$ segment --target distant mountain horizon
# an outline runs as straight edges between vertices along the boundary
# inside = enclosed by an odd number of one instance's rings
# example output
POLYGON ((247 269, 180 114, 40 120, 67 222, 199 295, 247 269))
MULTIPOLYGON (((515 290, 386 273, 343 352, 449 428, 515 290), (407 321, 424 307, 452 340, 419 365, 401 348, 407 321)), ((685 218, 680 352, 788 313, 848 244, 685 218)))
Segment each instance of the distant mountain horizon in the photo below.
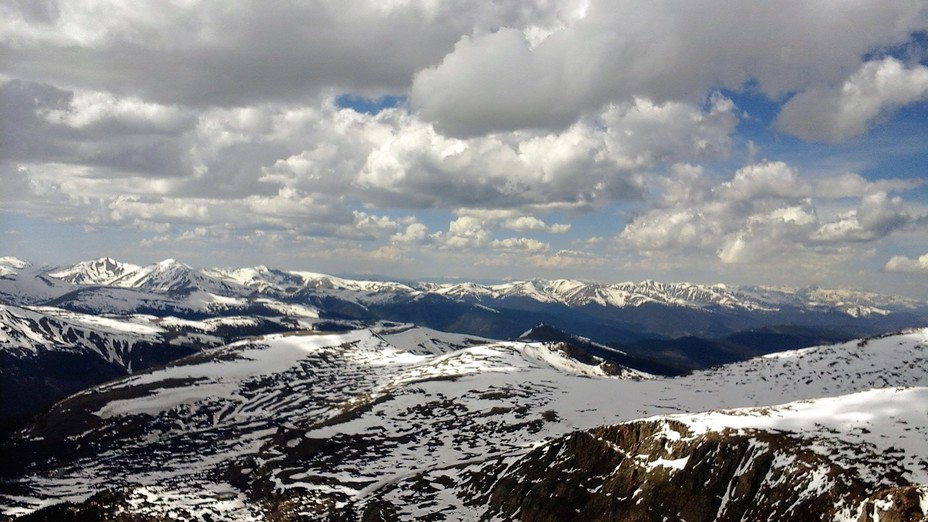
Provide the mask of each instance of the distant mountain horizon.
POLYGON ((12 257, 0 257, 0 308, 6 315, 0 322, 7 334, 18 336, 1 354, 0 368, 16 391, 0 409, 12 415, 62 397, 88 384, 63 370, 80 366, 94 383, 247 336, 293 331, 345 331, 385 322, 414 324, 436 330, 510 341, 541 324, 549 326, 561 340, 587 349, 611 362, 666 375, 677 375, 776 351, 825 344, 928 325, 928 302, 855 290, 809 288, 793 289, 646 281, 602 284, 563 279, 540 279, 494 284, 470 282, 443 283, 343 278, 315 272, 281 270, 263 265, 243 268, 194 268, 172 257, 143 267, 104 256, 62 267, 42 266, 12 257), (134 332, 146 328, 146 335, 115 335, 109 328, 134 332))
MULTIPOLYGON (((691 289, 749 293, 752 299, 773 302, 782 302, 783 295, 800 294, 807 296, 807 302, 827 305, 864 303, 875 310, 863 310, 862 313, 882 312, 875 303, 912 308, 928 305, 928 300, 855 288, 828 288, 817 285, 797 286, 769 285, 762 284, 740 285, 720 282, 710 283, 694 283, 683 281, 662 281, 655 279, 645 279, 637 281, 606 282, 578 279, 553 279, 541 278, 502 280, 455 277, 397 278, 382 274, 329 274, 311 271, 282 269, 260 265, 239 268, 223 267, 195 267, 174 258, 168 258, 146 265, 123 262, 107 256, 63 266, 41 265, 13 256, 2 256, 0 260, 0 277, 10 277, 19 271, 31 268, 42 272, 50 277, 75 284, 136 287, 131 275, 143 270, 150 274, 142 280, 152 277, 150 273, 170 270, 205 274, 228 282, 230 274, 249 270, 266 271, 358 283, 363 282, 390 283, 404 285, 416 290, 464 296, 491 295, 525 295, 560 300, 565 286, 570 285, 576 290, 595 288, 614 288, 634 292, 649 288, 668 289, 685 287, 691 289)), ((609 300, 609 295, 588 297, 589 302, 609 300)), ((581 298, 574 291, 574 299, 581 298)), ((609 304, 617 305, 613 299, 609 304)))

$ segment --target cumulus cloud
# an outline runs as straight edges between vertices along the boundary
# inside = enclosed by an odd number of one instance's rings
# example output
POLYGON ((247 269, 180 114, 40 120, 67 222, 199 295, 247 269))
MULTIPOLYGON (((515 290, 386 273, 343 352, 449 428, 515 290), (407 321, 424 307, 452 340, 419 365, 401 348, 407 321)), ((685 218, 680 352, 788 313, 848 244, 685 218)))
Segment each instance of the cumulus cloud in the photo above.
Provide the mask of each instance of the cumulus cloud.
POLYGON ((730 101, 719 97, 704 110, 678 103, 654 104, 643 99, 624 106, 610 106, 599 117, 583 120, 558 133, 537 133, 517 132, 462 139, 445 137, 428 124, 410 116, 395 113, 389 137, 368 156, 358 178, 358 186, 374 203, 390 206, 427 207, 474 207, 497 208, 554 203, 585 205, 608 201, 636 199, 641 196, 644 182, 639 170, 666 163, 720 157, 728 152, 728 136, 736 123, 730 101))
MULTIPOLYGON (((442 250, 454 250, 493 251, 504 254, 531 253, 536 254, 550 250, 550 244, 528 237, 512 237, 494 238, 495 231, 501 228, 510 229, 504 219, 506 214, 511 214, 511 211, 478 211, 470 211, 452 220, 449 224, 447 232, 440 232, 426 236, 426 227, 410 225, 405 233, 394 236, 394 241, 401 243, 412 241, 435 243, 442 250)), ((547 225, 540 228, 525 230, 547 232, 547 225)), ((529 218, 527 222, 537 222, 544 225, 540 220, 529 218)), ((524 216, 515 220, 524 219, 524 216)))
POLYGON ((447 234, 441 237, 443 246, 449 248, 460 249, 481 248, 487 245, 490 236, 489 231, 485 229, 482 221, 471 216, 462 216, 450 222, 447 234))
POLYGON ((167 106, 155 103, 149 103, 137 98, 119 98, 109 93, 99 92, 79 91, 70 97, 68 106, 42 107, 39 112, 49 123, 83 130, 94 129, 101 132, 116 133, 142 133, 151 134, 158 133, 173 134, 190 128, 196 119, 195 114, 188 109, 176 106, 167 106))
POLYGON ((496 250, 507 252, 541 252, 550 249, 549 245, 537 240, 529 238, 506 238, 492 241, 489 246, 496 250))
POLYGON ((637 97, 661 103, 672 100, 696 103, 717 87, 741 91, 746 84, 772 98, 834 85, 860 65, 860 57, 877 48, 905 43, 913 32, 928 29, 928 14, 917 2, 890 0, 848 3, 795 0, 776 5, 728 0, 708 6, 664 0, 646 2, 594 0, 467 2, 438 3, 422 0, 397 2, 363 1, 346 4, 329 0, 272 4, 249 0, 230 5, 216 1, 186 3, 53 0, 39 4, 17 1, 0 4, 0 51, 4 56, 4 71, 9 77, 169 106, 237 108, 270 103, 301 103, 333 90, 372 96, 410 92, 413 105, 442 132, 464 137, 494 131, 533 128, 563 129, 610 103, 624 104, 637 97))
POLYGON ((392 241, 396 243, 418 243, 426 241, 428 237, 428 227, 421 223, 409 223, 405 229, 397 233, 392 236, 392 241))
POLYGON ((535 268, 554 270, 557 277, 563 277, 563 270, 586 269, 595 268, 610 264, 613 261, 603 256, 592 255, 592 253, 573 250, 560 250, 552 254, 545 253, 532 255, 528 258, 528 262, 535 268))
POLYGON ((81 167, 95 177, 109 177, 156 174, 170 176, 189 172, 183 135, 196 121, 196 117, 185 111, 141 102, 137 100, 120 101, 106 94, 76 93, 51 86, 18 80, 0 81, 0 108, 3 118, 0 128, 0 137, 4 144, 4 155, 0 161, 14 161, 24 165, 34 162, 72 164, 81 167))
POLYGON ((905 256, 894 256, 885 264, 884 269, 887 272, 922 273, 928 273, 928 254, 919 256, 917 259, 912 259, 905 256))
MULTIPOLYGON (((454 211, 457 216, 468 216, 479 220, 486 226, 501 227, 510 230, 521 232, 533 232, 553 234, 567 233, 570 229, 570 224, 558 223, 549 224, 535 216, 523 214, 521 209, 515 208, 500 208, 496 209, 474 208, 461 208, 454 211)), ((543 207, 533 207, 537 210, 543 211, 543 207)))
MULTIPOLYGON (((708 5, 670 0, 504 0, 491 2, 361 1, 348 5, 330 0, 291 3, 118 1, 16 0, 0 3, 0 173, 2 209, 42 220, 146 231, 150 248, 171 244, 250 245, 256 250, 279 249, 295 260, 347 257, 376 264, 400 264, 419 256, 446 261, 462 251, 479 254, 486 266, 575 270, 617 266, 601 258, 609 236, 621 228, 613 255, 662 267, 682 252, 737 265, 809 252, 850 252, 925 223, 925 210, 900 197, 923 181, 890 178, 868 157, 836 169, 764 160, 769 129, 747 142, 739 132, 758 123, 746 115, 757 96, 783 107, 775 127, 808 140, 840 141, 864 132, 902 108, 925 99, 928 69, 918 31, 928 30, 928 9, 911 0, 790 0, 776 4, 723 0, 708 5), (403 101, 396 106, 351 110, 351 106, 388 95, 403 101), (744 152, 751 160, 744 168, 731 167, 744 152)), ((784 149, 790 158, 807 157, 790 142, 784 149)))
POLYGON ((738 170, 731 181, 723 184, 720 188, 729 199, 744 200, 753 200, 759 198, 785 198, 796 197, 808 190, 801 186, 795 169, 784 162, 764 162, 764 163, 749 165, 738 170))
POLYGON ((34 189, 27 169, 22 166, 5 165, 0 167, 0 177, 3 181, 4 190, 0 194, 0 201, 3 201, 6 207, 9 208, 18 201, 28 200, 33 194, 34 189))
POLYGON ((907 206, 900 196, 892 196, 880 188, 891 185, 906 189, 919 184, 899 181, 866 182, 850 174, 821 177, 813 181, 803 179, 795 168, 783 162, 765 162, 744 167, 735 172, 730 180, 717 182, 699 169, 680 167, 661 184, 667 192, 662 204, 635 215, 616 239, 622 244, 630 244, 645 252, 675 253, 702 256, 713 255, 722 263, 749 263, 790 257, 801 251, 816 252, 825 255, 855 243, 876 241, 896 232, 925 224, 928 216, 907 206), (852 196, 859 197, 858 206, 823 217, 818 208, 819 204, 840 208, 843 200, 852 196))
POLYGON ((868 62, 841 84, 831 88, 825 87, 812 88, 795 96, 784 105, 774 124, 778 129, 809 141, 841 142, 865 132, 881 117, 898 108, 915 102, 928 99, 928 67, 921 65, 908 67, 892 56, 880 60, 868 62))
POLYGON ((799 0, 773 4, 733 1, 715 2, 711 8, 698 3, 663 0, 646 2, 591 0, 583 16, 554 32, 539 43, 531 42, 521 31, 503 26, 490 34, 462 37, 440 63, 418 72, 411 87, 411 100, 427 120, 435 121, 440 132, 461 136, 531 127, 564 128, 585 113, 611 102, 623 102, 639 95, 660 102, 671 100, 698 100, 715 87, 740 90, 748 84, 771 98, 832 83, 859 64, 861 55, 875 47, 908 41, 911 33, 928 27, 928 14, 920 4, 903 0, 848 3, 799 0))
POLYGON ((386 2, 364 1, 347 4, 330 0, 272 3, 248 0, 230 4, 218 1, 167 3, 151 0, 129 3, 112 0, 97 2, 51 0, 48 9, 36 10, 31 2, 5 2, 0 6, 4 29, 0 43, 6 70, 18 77, 68 87, 98 91, 114 89, 120 94, 168 104, 234 107, 272 101, 305 100, 307 93, 333 87, 364 92, 402 91, 416 70, 438 62, 453 46, 461 34, 486 31, 493 27, 524 27, 538 23, 553 23, 559 15, 558 7, 544 1, 454 2, 452 12, 431 1, 386 2))
POLYGON ((522 232, 534 231, 535 232, 558 233, 564 233, 570 230, 570 225, 557 223, 549 225, 543 221, 533 216, 521 216, 505 220, 504 227, 511 230, 522 232))
POLYGON ((813 235, 813 239, 826 242, 871 241, 884 237, 898 230, 926 221, 928 214, 920 216, 906 209, 900 197, 889 197, 883 190, 863 197, 856 209, 838 216, 837 220, 822 225, 813 235))
POLYGON ((38 84, 10 81, 0 85, 0 98, 18 110, 2 129, 12 153, 0 161, 17 174, 24 202, 46 198, 52 186, 70 203, 56 207, 61 218, 134 226, 223 224, 230 220, 222 205, 252 211, 231 220, 238 223, 250 217, 255 227, 292 227, 336 234, 359 206, 400 209, 467 209, 503 212, 493 223, 518 232, 567 233, 570 224, 546 222, 540 214, 574 209, 580 210, 643 197, 645 180, 640 171, 676 161, 694 161, 724 157, 728 150, 728 137, 736 122, 731 103, 720 96, 703 108, 676 103, 657 105, 645 100, 609 108, 558 133, 516 132, 464 139, 443 137, 429 124, 402 109, 389 109, 373 115, 335 107, 329 98, 314 106, 287 107, 268 105, 229 109, 215 108, 199 112, 101 93, 65 91, 38 84), (309 217, 335 221, 306 228, 301 220, 309 217))
POLYGON ((889 192, 904 192, 923 185, 925 180, 916 178, 908 179, 898 179, 888 178, 873 180, 869 180, 855 173, 843 173, 811 181, 812 187, 812 192, 816 197, 831 198, 860 197, 876 191, 889 192))

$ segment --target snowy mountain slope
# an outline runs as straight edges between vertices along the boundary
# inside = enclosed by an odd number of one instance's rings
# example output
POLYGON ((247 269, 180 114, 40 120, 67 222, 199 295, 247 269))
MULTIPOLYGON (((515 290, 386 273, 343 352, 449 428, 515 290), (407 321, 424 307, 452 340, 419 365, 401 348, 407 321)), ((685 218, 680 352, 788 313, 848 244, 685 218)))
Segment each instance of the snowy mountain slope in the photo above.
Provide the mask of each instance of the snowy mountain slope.
POLYGON ((909 406, 928 403, 928 387, 876 389, 838 397, 801 401, 778 406, 655 417, 581 431, 546 442, 528 452, 455 467, 435 469, 391 483, 353 508, 367 517, 379 515, 394 519, 416 519, 442 512, 463 515, 472 520, 683 520, 692 521, 763 520, 830 520, 841 521, 924 520, 928 515, 928 463, 924 460, 928 435, 928 410, 909 406))
MULTIPOLYGON (((742 359, 783 347, 805 346, 904 329, 928 323, 928 303, 850 291, 766 289, 649 281, 606 285, 566 280, 516 282, 500 285, 409 283, 354 280, 310 272, 284 271, 261 266, 235 269, 196 269, 172 259, 137 268, 105 257, 59 270, 16 262, 8 265, 24 266, 0 278, 0 302, 20 306, 47 305, 83 313, 146 314, 197 320, 220 316, 250 316, 272 320, 284 314, 304 327, 314 329, 341 329, 384 321, 412 323, 431 328, 507 340, 542 322, 595 342, 652 361, 652 367, 638 369, 674 374, 742 359)), ((614 355, 613 363, 630 364, 614 355)))
MULTIPOLYGON (((349 300, 364 305, 400 299, 410 300, 430 295, 489 304, 515 299, 526 299, 540 303, 575 307, 592 306, 624 308, 653 304, 704 310, 721 309, 755 312, 771 312, 792 307, 815 309, 836 309, 853 316, 883 315, 899 311, 925 308, 927 303, 909 299, 853 290, 799 289, 764 287, 732 287, 720 284, 710 285, 648 281, 604 284, 565 280, 542 280, 522 281, 496 285, 419 283, 407 284, 396 282, 352 280, 311 272, 277 270, 263 266, 234 269, 195 269, 171 258, 142 268, 105 257, 61 269, 22 270, 32 265, 14 258, 0 258, 0 274, 8 278, 27 276, 49 278, 77 285, 105 285, 162 293, 206 292, 225 297, 244 298, 256 293, 272 297, 293 295, 302 290, 349 300)), ((25 299, 30 285, 22 285, 18 293, 7 292, 25 299)), ((9 301, 13 304, 36 304, 36 299, 29 301, 9 301)), ((5 288, 0 284, 0 296, 5 288)))
MULTIPOLYGON (((407 507, 437 512, 429 497, 455 508, 451 518, 467 517, 469 501, 488 489, 454 489, 442 476, 476 470, 488 480, 544 442, 574 432, 659 415, 774 405, 786 402, 854 394, 875 387, 928 387, 928 330, 760 358, 680 378, 628 379, 609 377, 548 345, 516 342, 500 343, 407 327, 383 326, 340 334, 277 335, 212 350, 163 368, 104 385, 61 402, 3 447, 2 504, 6 513, 20 513, 50 502, 82 499, 106 487, 126 487, 127 502, 120 510, 163 515, 185 504, 210 505, 211 495, 235 501, 215 508, 213 515, 228 518, 262 517, 272 513, 302 513, 309 519, 333 516, 340 509, 357 513, 383 502, 398 510, 387 495, 421 495, 407 507), (405 484, 422 482, 427 476, 431 494, 405 491, 405 484), (43 466, 53 456, 57 463, 53 477, 43 466)), ((928 449, 899 441, 928 431, 926 411, 902 417, 885 408, 860 422, 846 420, 867 401, 838 399, 816 405, 833 408, 836 414, 798 434, 799 439, 830 436, 850 444, 875 444, 874 454, 900 447, 906 456, 896 461, 903 479, 924 482, 919 460, 928 458, 928 449), (880 437, 881 422, 891 419, 892 437, 880 437)), ((798 420, 821 417, 817 409, 794 404, 786 407, 676 418, 697 436, 727 423, 739 430, 796 429, 798 420), (736 422, 752 415, 757 423, 736 422), (776 421, 764 425, 763 412, 776 421)), ((665 459, 642 457, 647 465, 662 469, 685 464, 668 452, 665 459)), ((915 388, 897 396, 914 401, 926 393, 915 388)), ((883 486, 862 475, 858 482, 875 491, 883 486)))
POLYGON ((62 269, 34 268, 19 271, 15 276, 0 280, 0 299, 10 304, 21 305, 58 305, 76 303, 75 308, 103 313, 132 313, 145 310, 211 311, 217 307, 244 306, 248 292, 242 287, 231 285, 171 258, 143 268, 104 257, 96 260, 82 262, 62 269))
MULTIPOLYGON (((26 355, 41 350, 56 349, 74 351, 89 351, 106 360, 128 367, 126 352, 132 344, 143 340, 151 342, 163 340, 167 333, 165 329, 138 321, 121 320, 102 316, 81 314, 48 307, 42 307, 31 309, 0 305, 0 350, 26 355)), ((216 343, 218 338, 189 338, 203 344, 216 343)))
MULTIPOLYGON (((14 258, 1 259, 0 303, 21 307, 48 306, 87 315, 149 315, 203 323, 205 331, 228 339, 295 329, 334 330, 359 327, 382 320, 414 323, 439 329, 510 340, 541 321, 551 323, 605 347, 592 352, 615 363, 654 373, 674 374, 765 353, 780 346, 793 347, 900 329, 928 322, 928 308, 912 309, 908 301, 846 291, 743 290, 714 285, 667 284, 652 282, 598 285, 566 280, 513 283, 505 285, 441 285, 349 280, 310 272, 288 272, 261 266, 241 269, 196 269, 171 259, 141 268, 105 257, 60 269, 36 266, 14 258), (225 318, 249 317, 248 324, 225 325, 225 318), (638 359, 636 363, 620 353, 623 349, 638 359), (767 325, 778 325, 776 332, 763 330, 767 325), (830 309, 829 298, 843 307, 830 309)), ((64 360, 29 369, 29 386, 40 386, 48 370, 66 376, 64 360)), ((90 384, 115 377, 107 359, 100 359, 108 364, 82 367, 90 384)), ((42 403, 59 398, 75 389, 61 386, 58 378, 42 403)), ((19 390, 11 388, 5 395, 16 396, 19 390)))
POLYGON ((116 316, 88 315, 50 307, 32 307, 28 308, 0 305, 0 418, 7 425, 12 418, 40 411, 55 401, 86 387, 193 353, 207 347, 223 344, 223 338, 208 333, 211 326, 214 334, 221 329, 217 325, 173 324, 152 316, 116 316))
POLYGON ((49 277, 75 284, 88 285, 109 285, 121 278, 140 270, 140 266, 120 262, 108 257, 104 257, 95 260, 83 261, 65 269, 48 273, 49 277))
POLYGON ((594 284, 568 280, 524 281, 497 285, 485 286, 470 284, 436 285, 432 291, 439 294, 482 301, 515 298, 527 298, 546 303, 556 303, 572 306, 596 305, 610 307, 635 307, 647 303, 655 303, 673 306, 700 308, 715 306, 738 309, 765 311, 776 310, 765 303, 722 285, 698 285, 687 283, 662 283, 653 281, 629 282, 614 284, 594 284))
POLYGON ((160 262, 128 272, 110 282, 112 286, 141 289, 154 292, 169 293, 184 293, 196 291, 207 292, 218 295, 229 296, 234 296, 241 293, 239 289, 208 276, 203 271, 195 269, 174 259, 167 259, 160 262))
POLYGON ((515 339, 522 342, 536 342, 561 344, 567 351, 581 351, 588 356, 579 358, 583 360, 590 356, 607 360, 617 365, 644 373, 671 376, 680 375, 685 373, 654 358, 645 358, 633 356, 622 350, 596 342, 584 337, 574 336, 545 324, 539 324, 521 334, 515 339))
POLYGON ((118 314, 147 313, 162 315, 185 315, 204 316, 221 315, 240 312, 248 308, 249 300, 242 298, 225 296, 194 289, 181 293, 157 292, 136 288, 127 288, 106 286, 79 288, 44 303, 87 313, 118 314))
POLYGON ((122 315, 105 315, 85 314, 52 307, 17 307, 0 304, 0 351, 26 357, 40 351, 56 350, 80 352, 92 352, 101 358, 131 370, 130 358, 132 346, 140 342, 205 346, 219 346, 236 330, 253 328, 260 330, 260 320, 252 317, 236 316, 221 316, 198 321, 173 317, 162 317, 142 314, 122 315))
POLYGON ((166 363, 178 358, 237 339, 269 332, 312 328, 314 324, 313 311, 292 306, 282 307, 276 317, 244 316, 219 316, 198 320, 133 313, 116 315, 88 314, 48 306, 20 307, 0 304, 0 421, 9 422, 10 418, 36 412, 76 391, 139 370, 166 363))
POLYGON ((23 260, 10 256, 0 257, 0 278, 7 278, 16 276, 19 272, 21 270, 29 266, 30 264, 23 260))
POLYGON ((224 269, 216 268, 204 270, 204 276, 225 281, 233 285, 237 285, 263 294, 274 293, 289 294, 295 292, 302 286, 304 279, 298 275, 260 265, 261 266, 233 269, 224 269))
POLYGON ((48 267, 38 267, 15 258, 5 257, 6 263, 0 263, 0 303, 22 306, 41 304, 74 290, 76 286, 70 283, 49 277, 48 273, 55 270, 48 267))

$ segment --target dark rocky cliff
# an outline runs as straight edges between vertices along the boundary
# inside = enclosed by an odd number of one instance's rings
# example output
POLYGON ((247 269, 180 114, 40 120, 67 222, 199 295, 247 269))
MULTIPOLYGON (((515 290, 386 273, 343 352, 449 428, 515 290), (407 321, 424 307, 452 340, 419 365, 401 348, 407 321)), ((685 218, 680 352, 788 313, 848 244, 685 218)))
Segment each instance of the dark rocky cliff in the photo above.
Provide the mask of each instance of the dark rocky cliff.
POLYGON ((395 512, 397 501, 437 507, 431 519, 446 520, 434 496, 449 485, 463 504, 479 513, 479 519, 536 521, 601 520, 637 522, 661 520, 684 520, 691 522, 758 520, 783 521, 833 520, 837 514, 864 522, 879 520, 915 521, 927 520, 919 504, 925 488, 909 485, 891 456, 875 454, 865 447, 843 447, 834 440, 809 439, 778 431, 711 431, 696 435, 683 423, 665 420, 646 420, 572 433, 535 449, 519 458, 495 459, 475 467, 410 479, 380 493, 359 512, 363 520, 376 520, 395 512))

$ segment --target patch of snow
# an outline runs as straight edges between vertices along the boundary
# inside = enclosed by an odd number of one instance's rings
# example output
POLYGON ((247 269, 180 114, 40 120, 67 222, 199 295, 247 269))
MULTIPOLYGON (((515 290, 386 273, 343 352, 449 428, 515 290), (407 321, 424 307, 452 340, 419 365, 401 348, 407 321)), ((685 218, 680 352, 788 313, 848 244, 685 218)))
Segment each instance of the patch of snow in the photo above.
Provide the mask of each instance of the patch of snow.
POLYGON ((659 458, 652 461, 647 464, 648 468, 652 469, 656 467, 663 467, 675 470, 680 470, 684 469, 690 457, 684 457, 677 459, 669 459, 659 458))

